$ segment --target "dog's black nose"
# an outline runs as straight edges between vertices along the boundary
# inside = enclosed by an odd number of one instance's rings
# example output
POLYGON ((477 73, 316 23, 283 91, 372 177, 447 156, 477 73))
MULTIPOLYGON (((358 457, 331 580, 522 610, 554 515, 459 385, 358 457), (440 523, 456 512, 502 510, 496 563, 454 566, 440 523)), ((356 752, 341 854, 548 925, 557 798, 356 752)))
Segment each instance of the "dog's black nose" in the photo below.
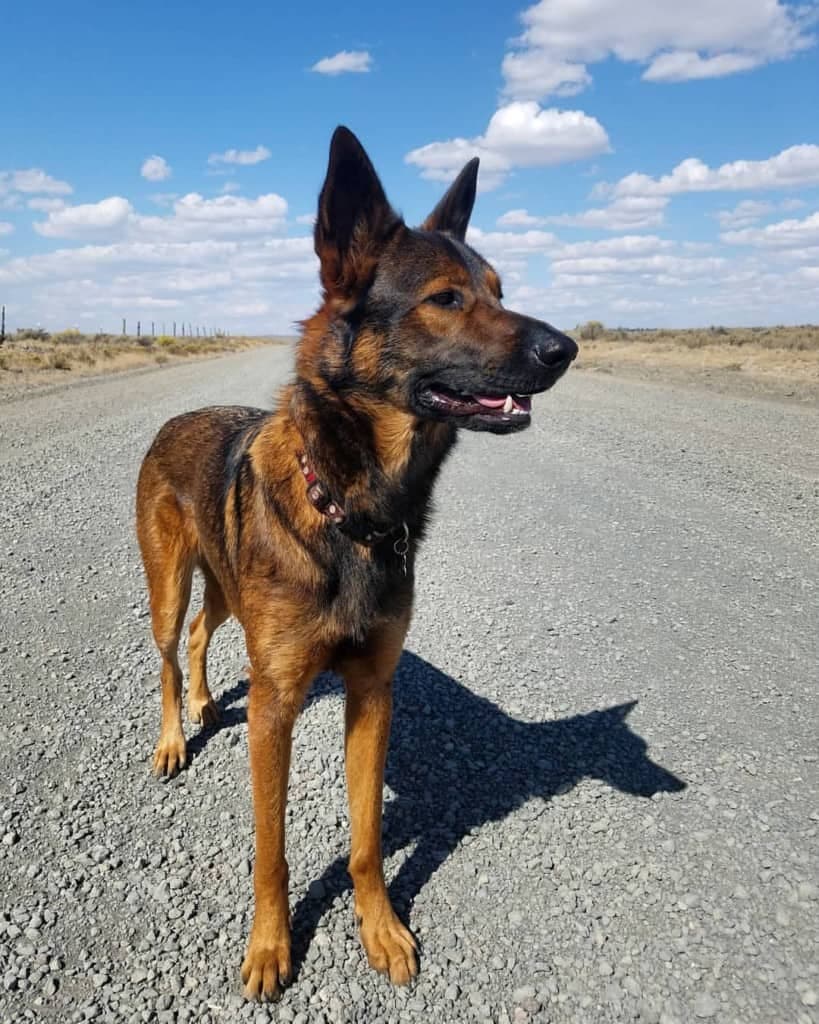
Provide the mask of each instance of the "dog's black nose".
POLYGON ((573 339, 547 324, 543 324, 537 334, 532 347, 532 353, 537 362, 550 369, 556 369, 563 365, 567 365, 574 360, 578 353, 578 347, 573 339))

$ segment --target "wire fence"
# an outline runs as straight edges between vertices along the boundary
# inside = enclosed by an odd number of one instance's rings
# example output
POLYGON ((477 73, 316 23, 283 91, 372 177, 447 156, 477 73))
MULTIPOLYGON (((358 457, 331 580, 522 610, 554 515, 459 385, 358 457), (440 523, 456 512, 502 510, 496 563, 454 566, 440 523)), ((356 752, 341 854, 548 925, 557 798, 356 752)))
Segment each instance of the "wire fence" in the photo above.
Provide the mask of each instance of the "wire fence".
MULTIPOLYGON (((133 329, 130 334, 128 330, 129 320, 124 316, 121 320, 121 331, 107 331, 100 327, 96 334, 112 337, 137 338, 177 337, 190 339, 231 338, 230 332, 223 329, 182 320, 162 321, 143 321, 139 319, 130 321, 133 329)), ((1 305, 0 310, 0 345, 13 338, 29 338, 45 340, 52 336, 52 332, 46 330, 37 325, 33 327, 17 327, 13 332, 7 331, 6 320, 6 305, 1 305)), ((95 333, 77 330, 55 332, 59 335, 95 333)))

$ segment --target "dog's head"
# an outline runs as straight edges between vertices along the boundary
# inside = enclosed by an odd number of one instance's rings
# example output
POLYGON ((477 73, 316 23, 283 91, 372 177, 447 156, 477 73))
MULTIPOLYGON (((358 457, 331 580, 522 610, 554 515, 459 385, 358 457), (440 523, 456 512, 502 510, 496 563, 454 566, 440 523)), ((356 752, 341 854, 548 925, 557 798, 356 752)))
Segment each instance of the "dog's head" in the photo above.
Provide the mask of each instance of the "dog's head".
POLYGON ((562 376, 578 352, 574 341, 548 324, 504 309, 499 274, 464 241, 476 194, 478 159, 470 160, 420 228, 411 230, 391 207, 367 154, 352 132, 340 126, 333 135, 327 174, 320 196, 314 237, 325 298, 323 312, 331 323, 318 357, 322 375, 332 390, 370 393, 420 418, 449 422, 472 429, 506 433, 529 426, 532 395, 547 390, 562 376))

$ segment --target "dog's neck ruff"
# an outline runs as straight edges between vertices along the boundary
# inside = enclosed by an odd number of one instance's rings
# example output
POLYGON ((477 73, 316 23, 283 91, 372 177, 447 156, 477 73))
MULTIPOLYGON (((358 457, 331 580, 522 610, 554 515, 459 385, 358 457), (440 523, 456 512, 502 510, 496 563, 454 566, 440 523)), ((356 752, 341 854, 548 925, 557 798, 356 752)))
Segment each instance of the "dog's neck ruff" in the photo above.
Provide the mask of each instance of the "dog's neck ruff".
MULTIPOLYGON (((307 455, 303 452, 297 452, 296 457, 302 474, 307 484, 307 498, 317 511, 335 525, 343 529, 347 515, 342 505, 330 495, 329 489, 317 476, 309 462, 307 455)), ((407 573, 407 555, 409 551, 409 527, 404 522, 388 530, 379 531, 372 528, 360 535, 352 538, 367 545, 374 545, 400 531, 400 535, 393 545, 394 552, 402 559, 404 574, 407 573)))

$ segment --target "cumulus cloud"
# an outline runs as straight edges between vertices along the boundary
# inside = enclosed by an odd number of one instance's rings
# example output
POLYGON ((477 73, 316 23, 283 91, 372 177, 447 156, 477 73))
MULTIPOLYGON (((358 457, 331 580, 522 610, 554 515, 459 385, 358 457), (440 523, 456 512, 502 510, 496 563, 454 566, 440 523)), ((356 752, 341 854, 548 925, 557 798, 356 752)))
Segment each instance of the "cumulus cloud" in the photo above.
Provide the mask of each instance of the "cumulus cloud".
POLYGON ((351 51, 343 50, 332 56, 323 58, 313 65, 310 70, 317 73, 333 76, 345 73, 366 73, 371 70, 372 58, 368 51, 351 51))
POLYGON ((740 230, 724 232, 720 237, 723 242, 733 245, 747 245, 776 248, 793 248, 800 249, 805 246, 819 246, 819 211, 801 220, 788 219, 758 228, 749 227, 740 230))
POLYGON ((11 234, 14 230, 14 226, 9 222, 0 221, 0 236, 11 234))
POLYGON ((594 208, 575 214, 564 214, 548 218, 548 223, 564 226, 612 231, 632 230, 660 226, 664 221, 664 212, 669 201, 667 197, 649 196, 624 196, 616 199, 606 207, 594 208))
POLYGON ((536 230, 530 230, 523 232, 487 232, 475 227, 469 227, 467 235, 467 242, 491 260, 513 256, 522 256, 550 251, 558 242, 557 238, 553 233, 536 230))
POLYGON ((774 211, 775 205, 769 201, 744 200, 731 210, 721 210, 716 213, 716 218, 724 229, 746 227, 774 211))
POLYGON ((40 212, 49 212, 61 209, 65 204, 64 200, 58 198, 36 197, 27 201, 27 206, 31 209, 40 212))
POLYGON ((221 153, 213 153, 208 158, 208 164, 213 165, 239 165, 243 166, 254 165, 269 159, 272 155, 271 150, 259 144, 254 150, 245 150, 229 149, 221 153))
POLYGON ((165 180, 171 176, 172 172, 171 168, 163 157, 154 155, 147 158, 143 163, 140 170, 141 176, 147 180, 153 182, 157 182, 165 180))
POLYGON ((484 191, 498 186, 513 168, 547 166, 583 159, 610 150, 609 141, 605 130, 596 119, 580 111, 563 111, 555 109, 541 109, 535 102, 513 102, 498 109, 493 115, 484 134, 471 139, 457 138, 420 147, 407 154, 404 160, 421 168, 422 177, 448 182, 470 158, 477 155, 481 158, 479 185, 484 191))
POLYGON ((52 177, 40 168, 31 168, 19 170, 0 171, 0 199, 7 197, 14 198, 17 194, 55 196, 72 194, 73 189, 68 183, 52 177))
POLYGON ((95 328, 117 329, 119 316, 148 321, 165 310, 188 322, 222 325, 235 330, 292 332, 294 323, 315 308, 317 293, 317 265, 311 236, 268 238, 250 236, 245 238, 193 241, 119 241, 112 244, 87 244, 0 262, 0 285, 19 316, 59 326, 82 319, 92 320, 95 328))
POLYGON ((90 234, 108 233, 124 225, 133 214, 133 207, 127 199, 117 196, 113 196, 96 203, 69 206, 65 205, 49 212, 47 220, 34 225, 37 232, 45 237, 62 238, 80 237, 90 234))
POLYGON ((713 169, 698 158, 689 158, 681 162, 667 175, 657 178, 638 173, 629 174, 613 185, 601 183, 594 188, 593 195, 621 197, 626 196, 665 196, 695 192, 776 189, 819 184, 819 145, 803 144, 790 147, 766 160, 737 160, 713 169))
POLYGON ((675 51, 662 54, 653 60, 642 76, 645 80, 659 82, 678 82, 690 80, 716 78, 754 69, 765 61, 758 55, 735 53, 727 53, 705 58, 695 51, 675 51))
POLYGON ((282 229, 286 223, 287 203, 281 196, 271 193, 252 199, 231 195, 223 195, 208 199, 197 193, 190 193, 177 199, 169 216, 145 216, 137 213, 130 202, 122 197, 109 197, 97 203, 62 207, 49 212, 47 220, 34 225, 36 232, 47 237, 80 239, 87 238, 170 239, 183 241, 200 238, 233 237, 274 232, 282 229))
POLYGON ((677 4, 652 0, 584 0, 540 0, 521 14, 525 30, 503 62, 506 94, 512 98, 543 100, 547 95, 577 93, 592 81, 587 66, 611 58, 646 66, 642 76, 649 81, 675 82, 693 79, 720 77, 789 58, 816 42, 809 29, 815 10, 815 5, 796 6, 777 0, 695 0, 677 4))
POLYGON ((496 224, 500 227, 534 227, 543 226, 546 222, 545 218, 532 215, 525 209, 512 209, 497 218, 496 224))

